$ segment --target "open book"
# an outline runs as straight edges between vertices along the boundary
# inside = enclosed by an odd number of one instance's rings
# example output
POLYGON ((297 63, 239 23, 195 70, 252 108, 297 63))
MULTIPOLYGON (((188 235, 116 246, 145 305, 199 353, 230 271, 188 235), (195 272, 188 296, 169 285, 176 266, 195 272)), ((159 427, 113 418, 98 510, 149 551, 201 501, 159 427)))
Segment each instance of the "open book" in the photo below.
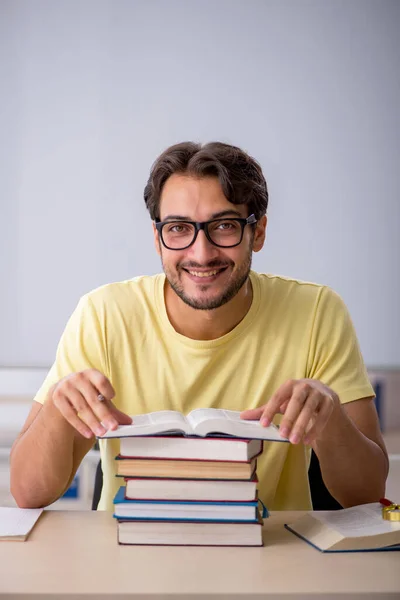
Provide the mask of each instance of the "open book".
POLYGON ((385 550, 400 550, 400 522, 384 520, 382 516, 382 506, 378 503, 371 503, 340 510, 309 512, 285 527, 302 539, 323 552, 358 551, 385 550))
POLYGON ((240 419, 240 412, 228 410, 210 408, 206 409, 202 408, 191 411, 186 417, 178 411, 160 411, 132 417, 133 421, 132 425, 121 425, 116 430, 107 432, 102 438, 115 438, 173 433, 203 437, 214 434, 228 435, 241 438, 258 439, 273 441, 287 442, 289 441, 281 436, 278 428, 272 424, 268 427, 261 426, 259 421, 240 419))

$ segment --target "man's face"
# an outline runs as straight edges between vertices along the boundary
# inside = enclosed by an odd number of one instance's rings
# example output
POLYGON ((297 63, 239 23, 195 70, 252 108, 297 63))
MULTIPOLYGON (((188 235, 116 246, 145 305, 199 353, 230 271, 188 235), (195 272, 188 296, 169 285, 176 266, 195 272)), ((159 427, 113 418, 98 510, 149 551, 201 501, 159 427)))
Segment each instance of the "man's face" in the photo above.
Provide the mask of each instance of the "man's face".
MULTIPOLYGON (((204 231, 199 231, 195 243, 183 250, 169 250, 163 246, 154 227, 156 248, 161 258, 166 277, 172 289, 185 303, 195 309, 210 310, 220 307, 236 295, 247 280, 251 266, 252 251, 258 251, 263 246, 266 219, 262 218, 254 233, 254 226, 246 226, 241 244, 232 248, 223 248, 213 245, 206 237, 204 231)), ((166 181, 162 193, 160 207, 160 221, 185 219, 191 221, 206 221, 222 217, 248 217, 248 207, 244 205, 234 205, 227 200, 216 177, 195 178, 189 176, 174 174, 166 181)))

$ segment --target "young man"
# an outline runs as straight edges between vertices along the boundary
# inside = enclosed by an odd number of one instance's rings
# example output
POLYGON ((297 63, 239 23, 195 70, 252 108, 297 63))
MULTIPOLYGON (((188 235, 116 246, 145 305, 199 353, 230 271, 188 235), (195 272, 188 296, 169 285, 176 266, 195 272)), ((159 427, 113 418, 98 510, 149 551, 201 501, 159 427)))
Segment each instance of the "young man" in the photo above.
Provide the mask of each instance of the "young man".
MULTIPOLYGON (((243 411, 242 418, 261 419, 261 424, 278 423, 291 444, 267 443, 258 463, 260 496, 270 509, 311 509, 307 473, 311 447, 319 458, 324 481, 333 496, 345 507, 377 500, 384 495, 388 460, 373 401, 374 392, 368 380, 351 320, 341 299, 328 287, 250 271, 252 254, 261 250, 265 239, 268 196, 266 183, 259 164, 239 148, 219 143, 206 144, 182 143, 167 149, 154 163, 144 195, 153 223, 155 246, 162 260, 164 275, 146 276, 102 287, 82 297, 60 340, 55 361, 35 400, 29 417, 13 447, 11 457, 11 491, 21 507, 41 507, 54 501, 66 491, 83 457, 94 444, 94 436, 132 421, 129 416, 168 408, 186 413, 197 407, 217 407, 243 411)), ((99 508, 110 508, 118 483, 114 476, 114 457, 118 452, 118 440, 101 440, 104 485, 99 508)))

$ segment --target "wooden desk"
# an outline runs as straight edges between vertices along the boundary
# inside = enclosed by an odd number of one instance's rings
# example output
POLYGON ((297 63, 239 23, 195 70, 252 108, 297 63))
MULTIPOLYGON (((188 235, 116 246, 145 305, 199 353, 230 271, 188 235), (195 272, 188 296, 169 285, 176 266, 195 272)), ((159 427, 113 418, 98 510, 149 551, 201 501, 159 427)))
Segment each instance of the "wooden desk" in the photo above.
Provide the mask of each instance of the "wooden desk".
POLYGON ((95 597, 100 600, 134 598, 178 598, 182 599, 219 598, 280 598, 311 599, 315 593, 315 598, 365 599, 365 595, 381 600, 400 597, 400 553, 383 553, 323 554, 314 549, 283 528, 284 523, 303 513, 275 513, 265 522, 265 548, 225 548, 118 546, 116 523, 107 512, 72 512, 45 511, 26 542, 0 542, 0 597, 21 600, 36 594, 36 598, 86 598, 95 597))

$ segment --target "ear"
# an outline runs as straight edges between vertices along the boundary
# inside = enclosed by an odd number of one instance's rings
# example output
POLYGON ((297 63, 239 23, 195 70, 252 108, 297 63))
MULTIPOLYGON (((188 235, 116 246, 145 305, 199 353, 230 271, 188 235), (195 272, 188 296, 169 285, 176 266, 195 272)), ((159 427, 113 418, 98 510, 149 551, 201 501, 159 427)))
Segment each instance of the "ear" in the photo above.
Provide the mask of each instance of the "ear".
POLYGON ((154 241, 156 252, 157 252, 160 257, 161 255, 160 241, 157 229, 155 225, 154 221, 152 222, 153 230, 154 241))
POLYGON ((259 219, 256 225, 253 242, 253 251, 258 252, 262 249, 264 244, 266 235, 267 219, 266 215, 265 215, 259 219))

